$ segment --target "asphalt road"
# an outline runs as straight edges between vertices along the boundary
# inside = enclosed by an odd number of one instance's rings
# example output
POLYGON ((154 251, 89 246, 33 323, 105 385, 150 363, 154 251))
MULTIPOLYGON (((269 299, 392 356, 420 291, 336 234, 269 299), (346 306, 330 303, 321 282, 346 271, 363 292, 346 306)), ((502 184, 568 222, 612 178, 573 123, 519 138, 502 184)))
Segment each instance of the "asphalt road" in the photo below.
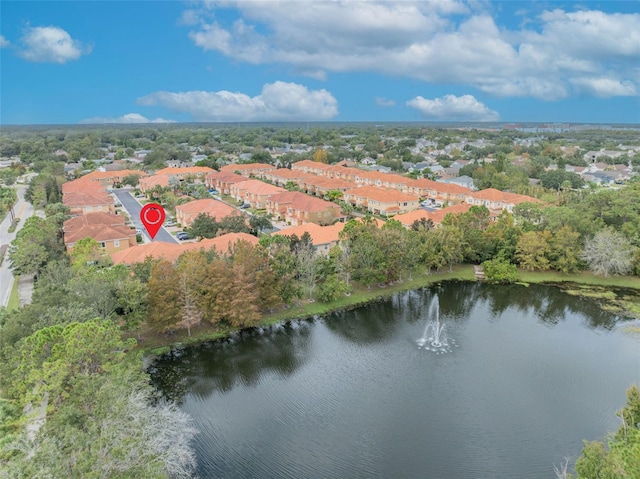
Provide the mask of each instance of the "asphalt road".
MULTIPOLYGON (((15 216, 21 218, 18 224, 15 232, 9 234, 8 230, 11 224, 11 219, 8 213, 0 224, 0 245, 8 245, 15 238, 16 234, 22 227, 26 219, 34 214, 34 209, 32 205, 24 200, 24 194, 27 187, 19 184, 17 187, 18 200, 14 208, 15 216)), ((15 279, 11 271, 7 252, 0 268, 0 306, 7 306, 11 290, 15 279)))
POLYGON ((149 236, 145 228, 140 219, 140 212, 143 206, 130 194, 129 190, 115 189, 111 191, 118 199, 131 218, 132 222, 136 229, 141 229, 148 240, 148 241, 160 241, 169 243, 180 244, 180 242, 163 227, 158 232, 153 240, 149 236))

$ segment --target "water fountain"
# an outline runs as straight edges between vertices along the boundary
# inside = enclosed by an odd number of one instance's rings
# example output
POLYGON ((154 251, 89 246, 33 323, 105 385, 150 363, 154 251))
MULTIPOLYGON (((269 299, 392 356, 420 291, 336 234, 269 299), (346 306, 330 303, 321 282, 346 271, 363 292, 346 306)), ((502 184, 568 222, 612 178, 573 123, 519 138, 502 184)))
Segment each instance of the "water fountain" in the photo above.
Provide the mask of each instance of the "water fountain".
POLYGON ((451 351, 450 344, 454 344, 454 340, 449 340, 445 334, 445 324, 440 321, 440 312, 438 296, 436 295, 432 300, 429 306, 426 325, 422 336, 417 340, 418 348, 433 351, 439 354, 451 351))

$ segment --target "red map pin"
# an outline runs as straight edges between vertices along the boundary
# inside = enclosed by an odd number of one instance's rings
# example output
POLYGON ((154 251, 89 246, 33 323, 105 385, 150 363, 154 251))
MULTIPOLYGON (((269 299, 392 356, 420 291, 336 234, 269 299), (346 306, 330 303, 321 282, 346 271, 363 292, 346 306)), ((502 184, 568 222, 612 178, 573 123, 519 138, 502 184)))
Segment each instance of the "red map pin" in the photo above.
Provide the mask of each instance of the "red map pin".
POLYGON ((162 206, 156 203, 148 203, 142 207, 140 214, 140 218, 152 240, 154 238, 164 222, 166 214, 162 206))

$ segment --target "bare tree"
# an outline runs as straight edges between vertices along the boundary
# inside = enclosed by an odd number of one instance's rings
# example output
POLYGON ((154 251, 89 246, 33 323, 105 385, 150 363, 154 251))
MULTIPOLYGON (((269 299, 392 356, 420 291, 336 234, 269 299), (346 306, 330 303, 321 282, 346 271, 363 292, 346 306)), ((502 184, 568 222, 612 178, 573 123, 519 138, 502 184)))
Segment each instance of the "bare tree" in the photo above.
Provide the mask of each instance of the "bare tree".
POLYGON ((588 263, 590 268, 595 274, 602 275, 606 277, 611 274, 627 274, 631 269, 633 264, 634 248, 623 235, 610 228, 606 228, 599 231, 590 239, 586 240, 582 259, 588 263))
POLYGON ((554 471, 556 479, 569 479, 572 477, 569 473, 568 471, 569 459, 565 457, 564 462, 558 465, 554 465, 554 471))
POLYGON ((318 275, 319 264, 314 246, 311 241, 305 240, 303 234, 303 240, 298 243, 295 248, 295 252, 297 261, 297 267, 298 275, 302 282, 307 286, 309 294, 309 299, 313 301, 313 291, 315 288, 318 275))
POLYGON ((191 337, 191 327, 200 324, 202 320, 202 315, 198 308, 196 302, 193 298, 192 292, 188 286, 186 273, 181 274, 180 289, 180 294, 182 301, 182 320, 176 324, 179 327, 186 327, 188 331, 188 336, 191 337))

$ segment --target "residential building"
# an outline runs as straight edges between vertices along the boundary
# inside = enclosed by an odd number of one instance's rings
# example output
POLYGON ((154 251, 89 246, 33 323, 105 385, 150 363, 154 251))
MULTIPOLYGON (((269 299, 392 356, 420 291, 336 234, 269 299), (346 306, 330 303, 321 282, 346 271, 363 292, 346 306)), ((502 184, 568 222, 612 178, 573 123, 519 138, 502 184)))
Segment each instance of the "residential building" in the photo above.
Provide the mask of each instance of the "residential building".
POLYGON ((96 212, 114 213, 115 209, 113 198, 102 189, 89 186, 92 188, 77 191, 73 191, 66 193, 63 192, 63 204, 69 208, 71 217, 96 212))
POLYGON ((542 203, 540 200, 526 195, 504 192, 493 188, 489 188, 472 193, 467 196, 466 202, 472 205, 483 205, 485 206, 494 213, 498 213, 504 209, 510 212, 513 212, 513 208, 517 205, 524 202, 538 203, 542 203))
POLYGON ((246 178, 237 174, 229 172, 215 172, 207 175, 206 178, 206 185, 210 188, 212 188, 224 194, 230 194, 231 188, 234 184, 246 181, 246 178))
POLYGON ((435 226, 439 226, 447 214, 459 214, 468 211, 473 205, 466 203, 459 204, 432 211, 421 209, 398 215, 396 215, 393 219, 402 223, 406 228, 410 228, 416 220, 419 221, 423 219, 432 221, 435 226))
POLYGON ((176 206, 176 221, 184 227, 188 227, 197 216, 201 213, 207 214, 219 221, 223 218, 232 214, 241 214, 238 210, 220 201, 213 199, 200 199, 176 206))
POLYGON ((417 195, 403 193, 394 189, 386 189, 373 186, 361 186, 363 187, 349 189, 344 194, 344 200, 355 206, 362 207, 374 214, 386 216, 391 216, 398 214, 405 213, 419 208, 419 199, 417 195))
POLYGON ((291 192, 286 192, 270 196, 266 202, 266 207, 267 213, 272 214, 276 220, 282 220, 292 225, 296 225, 306 223, 315 223, 321 225, 328 225, 333 223, 341 217, 341 210, 340 206, 334 203, 315 198, 300 192, 291 192))
POLYGON ((231 252, 238 242, 246 242, 255 246, 258 242, 258 237, 244 233, 230 233, 211 239, 205 239, 199 242, 186 243, 178 244, 156 241, 113 253, 111 256, 114 264, 132 264, 144 262, 147 257, 151 257, 155 259, 163 259, 174 263, 182 254, 188 251, 196 251, 202 249, 206 251, 213 250, 221 254, 225 255, 231 252))
POLYGON ((306 233, 308 233, 316 250, 316 253, 321 254, 326 256, 333 247, 339 244, 340 239, 338 234, 343 230, 345 223, 339 222, 332 225, 322 226, 312 223, 307 223, 282 229, 274 233, 274 235, 289 236, 296 235, 299 239, 306 233))
POLYGON ((274 166, 269 164, 263 163, 250 163, 248 164, 231 164, 223 166, 220 169, 221 172, 231 173, 235 173, 245 177, 255 176, 262 177, 266 173, 278 169, 274 166))
POLYGON ((98 242, 107 254, 137 245, 136 238, 136 233, 135 229, 125 225, 125 220, 123 216, 108 213, 98 212, 75 217, 64 222, 63 228, 64 242, 68 251, 71 251, 76 243, 81 240, 87 238, 91 238, 98 242))
POLYGON ((189 177, 193 177, 204 180, 205 176, 216 171, 212 168, 206 167, 190 166, 192 167, 170 167, 164 168, 156 172, 156 175, 170 175, 175 177, 179 179, 179 180, 183 180, 189 177))
POLYGON ((259 180, 251 179, 236 183, 230 186, 229 191, 231 197, 240 201, 250 204, 253 208, 262 209, 266 208, 266 201, 270 196, 286 192, 286 189, 269 184, 259 180))

